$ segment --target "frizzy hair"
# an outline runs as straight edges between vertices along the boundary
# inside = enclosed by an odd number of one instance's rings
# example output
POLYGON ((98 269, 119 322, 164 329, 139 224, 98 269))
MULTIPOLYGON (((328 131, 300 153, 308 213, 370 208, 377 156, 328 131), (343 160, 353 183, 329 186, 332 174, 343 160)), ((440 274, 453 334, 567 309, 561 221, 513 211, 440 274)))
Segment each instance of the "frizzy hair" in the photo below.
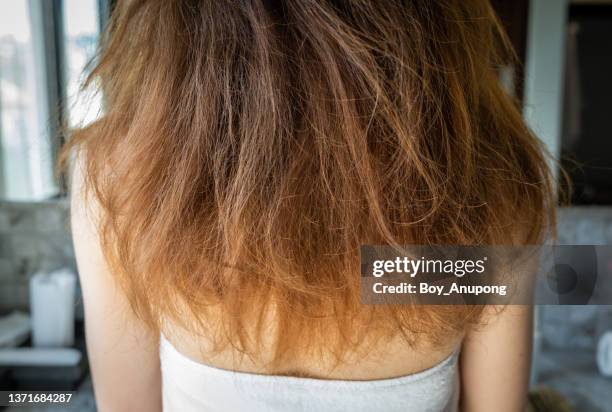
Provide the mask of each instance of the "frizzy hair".
POLYGON ((256 357, 273 321, 274 362, 310 348, 324 347, 341 358, 344 350, 375 336, 403 336, 408 344, 443 341, 478 322, 481 306, 363 306, 359 299, 359 247, 363 244, 468 244, 538 243, 554 223, 551 181, 542 147, 522 119, 518 105, 498 81, 498 69, 514 55, 491 7, 486 0, 276 0, 131 0, 118 2, 89 81, 104 91, 105 113, 96 123, 74 132, 63 154, 78 150, 84 160, 85 187, 101 206, 100 241, 111 271, 126 292, 135 313, 158 332, 169 319, 191 330, 212 333, 219 349, 228 345, 256 357), (210 315, 213 309, 223 319, 214 325, 210 315))

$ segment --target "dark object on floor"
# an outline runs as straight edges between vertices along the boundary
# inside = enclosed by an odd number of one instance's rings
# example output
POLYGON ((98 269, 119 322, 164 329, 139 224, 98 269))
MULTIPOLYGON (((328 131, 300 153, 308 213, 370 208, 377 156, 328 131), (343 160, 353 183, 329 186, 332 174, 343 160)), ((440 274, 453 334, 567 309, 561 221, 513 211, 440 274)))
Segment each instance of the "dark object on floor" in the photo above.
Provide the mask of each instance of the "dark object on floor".
POLYGON ((528 397, 528 404, 526 412, 572 412, 573 410, 566 398, 555 390, 547 387, 538 387, 529 392, 528 397))
POLYGON ((13 368, 11 372, 11 378, 14 390, 56 390, 60 391, 75 390, 82 381, 88 370, 88 365, 87 361, 84 357, 77 365, 73 366, 45 367, 47 366, 19 367, 13 368))
MULTIPOLYGON (((9 375, 8 385, 4 383, 0 390, 56 390, 60 391, 73 390, 79 386, 89 370, 88 360, 86 355, 84 331, 84 326, 82 322, 75 323, 75 343, 73 348, 78 349, 83 355, 78 364, 69 366, 14 366, 9 368, 9 375)), ((27 340, 24 345, 27 346, 31 345, 31 341, 27 340)))

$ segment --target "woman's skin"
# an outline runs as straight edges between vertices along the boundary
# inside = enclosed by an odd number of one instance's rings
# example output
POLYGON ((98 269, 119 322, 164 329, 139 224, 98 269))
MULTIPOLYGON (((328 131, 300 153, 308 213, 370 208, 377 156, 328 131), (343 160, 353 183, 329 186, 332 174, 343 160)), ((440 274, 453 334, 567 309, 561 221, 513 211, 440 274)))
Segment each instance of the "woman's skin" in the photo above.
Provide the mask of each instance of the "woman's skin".
MULTIPOLYGON (((96 225, 98 209, 93 199, 83 200, 81 166, 77 163, 72 181, 72 231, 84 301, 88 352, 95 389, 97 405, 100 412, 143 411, 150 412, 161 411, 161 379, 158 340, 134 315, 124 294, 116 285, 105 263, 98 240, 96 225)), ((531 353, 532 311, 528 306, 508 306, 477 331, 471 331, 445 347, 416 352, 406 346, 389 350, 386 356, 379 355, 375 362, 361 362, 344 367, 335 378, 367 379, 399 376, 414 373, 435 365, 452 352, 456 346, 461 345, 460 369, 461 375, 461 410, 469 412, 488 411, 510 412, 523 411, 525 406, 531 353)), ((181 352, 201 362, 190 348, 196 347, 195 339, 183 336, 171 340, 181 352)), ((302 364, 299 372, 324 371, 324 365, 302 364)), ((251 371, 248 366, 243 368, 239 365, 236 370, 251 371)), ((228 365, 216 363, 211 366, 223 367, 228 365)))

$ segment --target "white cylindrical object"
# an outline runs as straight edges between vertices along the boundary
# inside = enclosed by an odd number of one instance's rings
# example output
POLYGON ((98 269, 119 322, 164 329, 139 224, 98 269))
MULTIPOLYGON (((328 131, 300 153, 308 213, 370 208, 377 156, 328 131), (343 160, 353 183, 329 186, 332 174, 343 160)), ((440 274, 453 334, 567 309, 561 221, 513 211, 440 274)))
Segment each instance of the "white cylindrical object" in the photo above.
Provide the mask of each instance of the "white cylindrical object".
POLYGON ((30 280, 30 299, 32 334, 32 342, 34 347, 64 347, 74 345, 74 318, 76 275, 67 269, 62 269, 55 272, 35 274, 30 280))
POLYGON ((597 353, 596 355, 598 368, 601 374, 607 377, 612 377, 612 331, 608 331, 603 333, 599 339, 597 347, 597 353))

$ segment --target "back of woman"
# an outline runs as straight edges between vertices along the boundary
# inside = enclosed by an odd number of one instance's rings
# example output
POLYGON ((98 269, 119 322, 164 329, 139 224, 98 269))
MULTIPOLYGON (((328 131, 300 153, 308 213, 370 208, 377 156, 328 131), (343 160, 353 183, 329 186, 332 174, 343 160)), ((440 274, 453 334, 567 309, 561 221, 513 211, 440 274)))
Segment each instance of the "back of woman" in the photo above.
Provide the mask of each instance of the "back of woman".
POLYGON ((102 90, 107 106, 99 121, 74 133, 64 154, 77 152, 73 178, 73 230, 85 305, 88 346, 99 411, 256 410, 260 411, 343 410, 490 411, 520 411, 525 398, 530 348, 530 310, 525 307, 402 305, 367 305, 360 303, 360 246, 365 245, 482 245, 539 243, 553 221, 549 175, 539 143, 522 121, 517 104, 498 82, 498 70, 514 56, 487 0, 282 1, 264 0, 128 0, 118 1, 96 65, 88 81, 102 90))

